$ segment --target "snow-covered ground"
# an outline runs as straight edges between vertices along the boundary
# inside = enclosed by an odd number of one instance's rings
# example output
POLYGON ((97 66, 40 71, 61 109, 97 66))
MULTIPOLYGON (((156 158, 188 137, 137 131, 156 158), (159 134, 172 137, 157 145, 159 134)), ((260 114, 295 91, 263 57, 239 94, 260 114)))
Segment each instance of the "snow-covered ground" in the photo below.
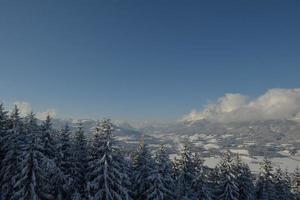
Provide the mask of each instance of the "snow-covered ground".
MULTIPOLYGON (((275 167, 281 167, 282 169, 286 169, 290 172, 292 172, 298 165, 300 168, 300 156, 293 156, 289 157, 275 158, 270 159, 275 167)), ((250 168, 254 173, 258 173, 260 169, 260 163, 262 162, 263 158, 262 156, 256 156, 252 157, 246 156, 241 156, 241 158, 244 162, 248 164, 250 168)), ((211 168, 215 167, 220 160, 220 157, 216 157, 210 157, 204 158, 205 160, 204 164, 211 168)))
POLYGON ((210 143, 203 146, 203 148, 207 150, 212 149, 219 149, 220 147, 220 146, 214 143, 210 143))
POLYGON ((229 150, 233 153, 236 153, 242 155, 249 155, 249 151, 245 149, 231 149, 229 150))

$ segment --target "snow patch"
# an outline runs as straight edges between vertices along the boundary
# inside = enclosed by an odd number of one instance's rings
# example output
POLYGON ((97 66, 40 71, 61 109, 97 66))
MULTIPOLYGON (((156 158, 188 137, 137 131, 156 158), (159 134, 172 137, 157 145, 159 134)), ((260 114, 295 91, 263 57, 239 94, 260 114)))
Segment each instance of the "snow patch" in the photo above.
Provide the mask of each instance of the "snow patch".
POLYGON ((210 144, 207 144, 203 146, 205 150, 206 148, 206 150, 213 149, 218 149, 221 147, 219 145, 212 143, 208 143, 210 144))

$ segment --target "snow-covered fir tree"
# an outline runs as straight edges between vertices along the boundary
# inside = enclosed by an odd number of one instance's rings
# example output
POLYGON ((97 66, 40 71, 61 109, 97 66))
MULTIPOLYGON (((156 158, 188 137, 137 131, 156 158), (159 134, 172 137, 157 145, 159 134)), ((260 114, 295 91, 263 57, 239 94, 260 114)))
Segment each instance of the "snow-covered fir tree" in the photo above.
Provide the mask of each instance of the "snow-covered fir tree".
POLYGON ((151 154, 150 151, 144 141, 143 139, 139 145, 137 151, 133 157, 133 180, 132 180, 135 199, 138 200, 162 200, 169 195, 167 187, 165 188, 160 175, 154 159, 151 154))
POLYGON ((4 148, 5 140, 7 136, 7 134, 9 123, 8 119, 7 110, 6 112, 4 108, 2 103, 1 105, 0 103, 0 171, 1 169, 1 168, 5 153, 4 155, 4 148))
POLYGON ((238 154, 235 156, 234 165, 237 178, 237 182, 239 197, 238 199, 245 200, 254 200, 254 196, 253 192, 254 190, 254 186, 251 172, 249 166, 243 162, 242 161, 239 155, 238 154))
POLYGON ((276 200, 276 192, 274 182, 273 183, 274 177, 272 164, 270 160, 266 158, 265 157, 263 161, 261 164, 261 169, 256 185, 256 199, 259 200, 276 200))
MULTIPOLYGON (((7 132, 9 124, 8 122, 8 118, 7 111, 5 111, 3 104, 0 104, 0 171, 2 171, 3 165, 4 167, 3 162, 5 156, 5 152, 4 145, 6 141, 5 142, 5 138, 7 137, 7 132)), ((0 186, 0 200, 3 198, 1 188, 0 186)), ((0 183, 1 185, 1 180, 0 183)))
POLYGON ((0 200, 124 200, 203 200, 294 200, 300 200, 300 169, 296 168, 292 176, 279 168, 273 172, 272 163, 266 158, 263 163, 254 188, 251 172, 248 165, 242 162, 238 155, 234 156, 228 152, 224 154, 219 164, 213 169, 204 166, 204 161, 199 152, 193 152, 194 148, 190 142, 186 139, 178 159, 171 161, 166 148, 162 145, 154 155, 147 145, 142 141, 133 156, 125 156, 120 152, 125 152, 118 147, 120 143, 116 141, 113 135, 113 126, 110 120, 104 120, 95 127, 92 140, 88 143, 80 122, 78 128, 72 133, 68 126, 59 131, 52 127, 52 120, 50 116, 40 125, 33 112, 24 118, 20 117, 20 112, 16 105, 9 116, 0 103, 0 200))
POLYGON ((43 185, 43 191, 44 191, 53 195, 57 200, 61 200, 67 198, 67 191, 69 179, 65 175, 59 166, 59 161, 61 157, 62 156, 58 155, 58 150, 57 145, 55 142, 54 134, 55 130, 52 127, 52 120, 50 116, 51 115, 47 115, 46 120, 42 123, 41 128, 41 137, 40 142, 41 140, 42 151, 43 155, 47 158, 47 162, 43 163, 43 167, 45 175, 49 181, 49 185, 43 185))
POLYGON ((239 190, 238 185, 237 174, 233 159, 230 153, 231 152, 225 152, 222 157, 220 162, 217 167, 218 172, 219 176, 218 184, 216 193, 219 200, 238 200, 239 198, 239 190))
POLYGON ((53 129, 52 128, 52 120, 50 116, 51 115, 47 115, 46 119, 43 123, 42 125, 41 142, 43 147, 44 155, 48 157, 50 159, 54 159, 56 156, 56 149, 53 135, 54 133, 53 129))
POLYGON ((64 199, 71 199, 71 194, 73 189, 72 184, 72 172, 74 171, 72 153, 72 144, 70 136, 70 129, 68 124, 66 123, 59 133, 59 140, 58 144, 56 144, 57 148, 57 152, 55 160, 56 165, 58 169, 55 170, 61 175, 58 177, 56 177, 57 186, 56 189, 59 194, 60 197, 64 199))
POLYGON ((157 169, 155 167, 150 177, 148 177, 149 185, 149 189, 145 191, 145 199, 148 200, 163 200, 170 196, 170 191, 166 188, 164 186, 163 182, 159 173, 157 169))
POLYGON ((72 156, 73 160, 73 166, 74 168, 72 174, 73 182, 72 184, 74 188, 75 195, 73 195, 73 199, 87 199, 86 180, 87 165, 88 159, 87 160, 88 152, 87 141, 84 132, 83 127, 81 122, 79 122, 78 125, 75 135, 74 142, 72 150, 73 154, 72 156))
POLYGON ((186 139, 183 144, 183 148, 180 154, 180 158, 176 160, 176 177, 176 199, 197 199, 196 194, 192 188, 193 182, 196 176, 196 172, 194 154, 193 156, 192 147, 193 147, 190 141, 186 139))
POLYGON ((1 185, 2 196, 6 199, 10 199, 13 192, 14 185, 16 184, 16 177, 20 169, 18 168, 20 163, 18 159, 21 154, 21 143, 24 139, 24 135, 22 132, 22 123, 19 110, 16 104, 10 116, 9 123, 9 129, 4 139, 5 141, 2 146, 3 154, 3 159, 1 165, 1 185))
POLYGON ((218 187, 219 174, 218 171, 217 167, 211 169, 210 168, 208 169, 207 170, 206 174, 207 178, 208 186, 210 190, 210 195, 212 199, 217 199, 218 195, 217 191, 218 187))
POLYGON ((173 164, 169 157, 169 155, 164 145, 161 145, 158 151, 157 151, 155 159, 157 166, 158 171, 161 177, 162 182, 164 187, 166 188, 167 192, 164 198, 166 200, 170 200, 175 198, 175 195, 173 191, 175 190, 175 181, 173 176, 174 174, 173 164))
POLYGON ((18 168, 18 172, 15 177, 16 181, 14 187, 14 191, 11 198, 13 200, 36 200, 51 199, 55 199, 53 195, 49 194, 42 190, 44 185, 49 185, 49 181, 45 176, 45 172, 43 169, 44 164, 46 163, 48 158, 43 155, 42 150, 40 143, 39 137, 40 133, 40 128, 37 123, 37 119, 35 117, 33 113, 30 113, 25 119, 24 127, 23 132, 25 137, 21 144, 21 149, 22 153, 19 155, 18 159, 20 162, 18 168))
POLYGON ((204 171, 204 164, 203 166, 204 162, 204 159, 202 158, 200 153, 199 152, 195 152, 193 158, 194 156, 194 161, 195 169, 196 173, 200 173, 204 171))
POLYGON ((288 176, 288 172, 284 171, 280 168, 277 168, 275 171, 273 181, 275 186, 276 194, 276 198, 279 199, 292 200, 294 199, 294 195, 292 193, 291 188, 290 177, 288 176))
POLYGON ((95 137, 92 146, 93 155, 94 157, 89 163, 88 185, 89 199, 92 200, 125 200, 129 198, 128 192, 127 188, 122 185, 122 173, 120 164, 121 164, 118 150, 114 144, 114 139, 112 134, 113 128, 110 120, 106 119, 102 121, 99 132, 101 135, 101 137, 95 137), (99 138, 103 139, 99 145, 99 138))
POLYGON ((296 200, 300 200, 300 168, 298 167, 297 166, 292 175, 292 184, 291 182, 292 187, 292 191, 294 195, 296 200))
POLYGON ((59 142, 57 145, 58 152, 57 157, 56 159, 58 160, 57 162, 59 167, 65 175, 69 175, 71 174, 73 169, 72 156, 72 144, 70 136, 71 133, 69 125, 66 123, 64 127, 61 130, 59 136, 59 142))
POLYGON ((196 173, 194 174, 196 175, 193 181, 192 186, 193 189, 198 199, 204 200, 208 200, 212 199, 212 192, 209 185, 208 178, 207 170, 205 169, 204 164, 203 166, 204 161, 201 157, 199 153, 195 153, 194 157, 195 169, 196 173))
POLYGON ((128 200, 132 200, 134 195, 132 190, 132 186, 131 177, 133 173, 132 170, 132 162, 131 158, 127 157, 125 157, 121 156, 121 163, 122 161, 121 168, 122 168, 121 171, 123 176, 122 177, 122 185, 127 188, 128 194, 128 200))

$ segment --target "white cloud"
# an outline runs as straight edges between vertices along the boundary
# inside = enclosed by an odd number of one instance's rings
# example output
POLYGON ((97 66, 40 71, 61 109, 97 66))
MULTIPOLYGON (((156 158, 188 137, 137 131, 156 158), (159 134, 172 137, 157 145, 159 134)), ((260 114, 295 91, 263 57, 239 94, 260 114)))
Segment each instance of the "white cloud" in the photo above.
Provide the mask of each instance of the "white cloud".
MULTIPOLYGON (((16 104, 20 111, 20 115, 23 117, 27 115, 31 112, 33 111, 33 110, 30 103, 22 101, 13 102, 15 106, 16 104)), ((36 112, 36 117, 41 120, 45 120, 48 114, 52 117, 55 117, 57 114, 57 110, 53 108, 50 108, 45 111, 36 112)))
POLYGON ((30 103, 22 101, 16 101, 18 102, 14 102, 14 106, 15 104, 19 109, 20 111, 20 115, 23 117, 30 113, 32 111, 32 107, 31 107, 30 103))
POLYGON ((213 121, 225 122, 240 121, 258 120, 279 119, 300 119, 300 87, 295 89, 270 89, 264 94, 254 99, 250 99, 243 95, 239 94, 233 94, 229 93, 219 98, 216 102, 206 105, 202 111, 198 111, 194 110, 188 114, 183 117, 183 120, 189 121, 193 121, 203 119, 207 119, 213 121))
POLYGON ((45 120, 48 115, 50 115, 52 118, 57 116, 57 110, 52 108, 48 109, 47 110, 42 112, 38 112, 36 113, 36 117, 41 120, 45 120))

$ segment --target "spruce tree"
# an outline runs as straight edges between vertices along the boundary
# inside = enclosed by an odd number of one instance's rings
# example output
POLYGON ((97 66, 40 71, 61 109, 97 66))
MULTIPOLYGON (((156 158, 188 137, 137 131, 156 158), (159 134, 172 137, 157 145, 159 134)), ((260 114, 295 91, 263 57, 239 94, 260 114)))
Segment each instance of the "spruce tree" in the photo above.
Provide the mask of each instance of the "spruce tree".
MULTIPOLYGON (((7 142, 6 140, 8 132, 9 124, 8 118, 7 111, 4 110, 3 104, 0 104, 0 172, 4 170, 4 163, 3 163, 6 153, 7 149, 4 148, 6 142, 7 142)), ((0 198, 1 200, 2 191, 1 186, 0 189, 0 198)), ((0 184, 2 184, 2 179, 0 175, 0 184)), ((1 172, 0 174, 1 176, 1 172)))
POLYGON ((169 200, 174 199, 175 197, 174 192, 171 192, 175 190, 175 181, 173 176, 174 172, 172 161, 169 159, 169 155, 164 145, 161 145, 158 151, 157 151, 155 159, 157 164, 158 171, 161 177, 162 183, 164 188, 166 188, 167 192, 164 199, 169 200))
MULTIPOLYGON (((3 104, 0 104, 0 171, 2 171, 4 168, 3 161, 5 156, 5 152, 4 145, 6 141, 5 138, 7 138, 8 127, 9 123, 8 122, 8 118, 7 111, 4 110, 3 104)), ((2 195, 1 186, 0 189, 0 200, 3 198, 2 195)), ((1 183, 1 178, 0 180, 0 185, 1 183)), ((1 176, 1 173, 0 174, 1 176)))
POLYGON ((42 151, 43 155, 47 158, 45 163, 43 165, 43 170, 45 174, 45 175, 49 181, 49 184, 46 184, 42 186, 44 191, 54 196, 57 200, 61 200, 67 198, 66 192, 68 188, 69 184, 68 185, 69 180, 68 177, 66 177, 64 173, 60 168, 60 161, 61 155, 58 155, 58 152, 56 147, 59 145, 55 143, 55 131, 52 127, 52 120, 50 116, 51 115, 47 115, 46 120, 42 122, 41 129, 41 135, 40 142, 41 140, 42 151))
POLYGON ((0 104, 0 171, 1 169, 2 164, 4 157, 4 148, 3 148, 5 143, 5 139, 7 136, 8 127, 9 125, 7 111, 4 110, 3 104, 0 104))
POLYGON ((296 199, 296 200, 300 200, 300 168, 298 167, 297 166, 293 173, 292 178, 292 191, 296 199))
POLYGON ((89 163, 88 185, 89 199, 94 200, 125 200, 129 198, 127 189, 122 184, 122 175, 120 163, 119 153, 114 143, 114 139, 112 134, 113 128, 110 120, 106 119, 102 121, 99 131, 102 137, 95 137, 92 146, 93 155, 94 157, 89 163), (99 145, 99 138, 103 139, 99 145))
POLYGON ((52 120, 50 116, 51 115, 47 115, 46 119, 42 124, 41 142, 42 144, 43 150, 44 155, 48 157, 50 159, 54 159, 56 156, 56 151, 54 139, 54 131, 52 128, 52 120))
POLYGON ((16 182, 14 186, 14 191, 11 200, 42 200, 46 198, 49 199, 54 199, 54 197, 50 194, 45 193, 42 189, 44 185, 46 185, 49 180, 45 177, 45 173, 42 168, 43 164, 47 162, 47 158, 43 155, 42 150, 40 143, 39 137, 40 133, 40 128, 37 124, 37 120, 32 112, 25 118, 25 122, 23 131, 25 135, 25 137, 21 144, 22 155, 21 153, 18 158, 20 162, 18 167, 19 171, 15 176, 16 182))
POLYGON ((239 155, 237 153, 236 158, 234 164, 236 174, 237 178, 238 191, 239 195, 239 199, 248 200, 252 200, 254 199, 253 190, 254 192, 254 187, 253 183, 252 176, 249 166, 243 162, 242 161, 239 155))
POLYGON ((237 174, 235 170, 234 162, 230 153, 226 151, 223 155, 220 162, 217 167, 218 168, 219 178, 218 182, 217 191, 218 199, 221 200, 238 200, 239 196, 239 190, 238 185, 237 174))
POLYGON ((149 187, 145 192, 145 199, 148 200, 163 200, 168 199, 166 198, 170 196, 170 191, 164 187, 163 181, 161 177, 161 176, 158 171, 154 165, 154 169, 152 171, 151 176, 149 176, 147 180, 149 181, 149 187))
POLYGON ((269 159, 265 158, 261 164, 261 171, 258 178, 256 185, 256 199, 259 200, 276 200, 276 194, 274 182, 273 183, 274 178, 273 169, 271 161, 269 159))
POLYGON ((70 136, 71 132, 70 131, 69 125, 66 123, 64 127, 61 130, 59 136, 59 143, 57 144, 58 148, 58 153, 56 158, 58 167, 59 167, 66 176, 70 176, 72 172, 73 168, 72 161, 72 144, 70 136))
POLYGON ((70 136, 70 129, 67 123, 66 123, 64 127, 60 130, 59 135, 59 141, 57 145, 57 155, 55 159, 56 165, 58 169, 56 169, 57 173, 61 175, 57 176, 55 182, 57 182, 56 188, 57 192, 61 198, 66 199, 70 199, 71 197, 70 193, 74 192, 72 186, 72 172, 74 171, 72 155, 72 144, 70 136))
POLYGON ((192 185, 195 178, 196 177, 195 162, 194 156, 192 152, 192 145, 190 141, 186 140, 185 139, 182 151, 180 155, 180 159, 176 160, 177 175, 176 182, 176 198, 179 199, 196 199, 196 195, 192 188, 192 185))
POLYGON ((127 189, 128 193, 128 200, 132 200, 133 195, 132 186, 131 177, 133 173, 132 168, 132 162, 130 158, 129 157, 125 157, 121 156, 121 171, 123 176, 122 177, 122 185, 127 189))
POLYGON ((218 167, 216 167, 212 169, 208 169, 207 175, 207 179, 208 185, 210 192, 210 197, 213 199, 219 199, 217 198, 218 196, 218 191, 217 193, 218 186, 219 176, 219 172, 218 167))
POLYGON ((16 177, 20 169, 18 164, 20 163, 19 159, 22 152, 21 149, 21 143, 24 139, 24 136, 22 132, 22 122, 20 116, 20 112, 16 104, 10 116, 9 123, 9 128, 6 135, 4 139, 5 141, 2 148, 4 157, 2 161, 1 174, 1 189, 4 199, 9 199, 13 193, 13 189, 16 182, 16 177))
POLYGON ((132 180, 135 199, 138 200, 161 200, 167 197, 168 191, 164 186, 162 180, 155 162, 146 144, 142 140, 139 145, 137 151, 133 157, 133 180, 132 180))
POLYGON ((289 177, 287 172, 284 172, 281 168, 277 168, 274 175, 273 180, 275 186, 276 194, 276 198, 278 199, 293 200, 294 198, 292 193, 291 192, 291 185, 289 177))
POLYGON ((73 195, 76 197, 73 197, 74 199, 79 198, 83 199, 87 198, 86 184, 86 180, 87 164, 88 158, 87 160, 88 152, 87 141, 84 133, 82 124, 83 123, 79 122, 77 130, 75 133, 74 143, 73 148, 73 156, 72 154, 73 160, 73 165, 74 169, 72 173, 73 183, 74 188, 76 195, 73 195))
POLYGON ((211 189, 209 185, 207 174, 207 170, 205 170, 204 165, 203 166, 204 161, 201 157, 199 153, 195 153, 194 158, 195 167, 196 175, 193 181, 192 186, 195 193, 198 199, 204 200, 208 200, 212 199, 212 193, 211 189))

